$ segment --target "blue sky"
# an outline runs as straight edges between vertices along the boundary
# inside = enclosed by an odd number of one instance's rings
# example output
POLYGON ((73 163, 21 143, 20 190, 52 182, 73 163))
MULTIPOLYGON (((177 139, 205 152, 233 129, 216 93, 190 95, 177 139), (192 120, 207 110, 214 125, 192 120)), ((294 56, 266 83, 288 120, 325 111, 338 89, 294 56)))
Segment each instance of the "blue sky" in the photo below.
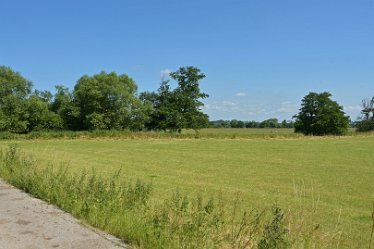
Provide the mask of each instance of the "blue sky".
POLYGON ((0 0, 1 19, 0 28, 0 63, 11 67, 33 81, 36 89, 54 91, 54 85, 61 84, 72 88, 78 78, 84 74, 92 75, 103 70, 129 74, 137 83, 140 91, 157 90, 163 73, 175 70, 181 66, 191 65, 199 67, 207 76, 201 83, 202 90, 211 96, 205 102, 204 111, 213 119, 223 119, 262 120, 268 118, 290 119, 299 110, 301 98, 311 91, 329 91, 354 120, 359 114, 361 99, 374 96, 374 0, 213 0, 192 0, 186 1, 170 0, 156 1, 132 0, 82 1, 0 0))

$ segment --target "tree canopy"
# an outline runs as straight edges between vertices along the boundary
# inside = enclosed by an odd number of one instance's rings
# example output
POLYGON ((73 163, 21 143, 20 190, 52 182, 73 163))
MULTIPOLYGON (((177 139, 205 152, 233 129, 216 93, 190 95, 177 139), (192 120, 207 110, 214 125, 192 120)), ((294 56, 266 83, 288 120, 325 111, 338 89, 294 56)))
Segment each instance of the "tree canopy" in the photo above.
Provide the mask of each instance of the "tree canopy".
POLYGON ((26 133, 33 130, 53 129, 61 127, 61 121, 58 115, 52 112, 48 108, 48 101, 51 94, 47 92, 39 92, 37 91, 31 94, 32 88, 32 82, 23 77, 20 73, 14 72, 10 67, 0 66, 0 131, 7 131, 17 133, 26 133))
POLYGON ((327 92, 317 93, 311 92, 304 97, 302 101, 301 108, 298 114, 293 117, 296 118, 295 125, 295 132, 299 132, 308 135, 340 135, 344 134, 347 130, 349 122, 349 117, 347 117, 343 111, 343 107, 339 105, 336 101, 331 100, 331 94, 327 92))
POLYGON ((103 72, 90 76, 85 75, 80 78, 75 86, 73 94, 76 106, 79 112, 79 124, 84 129, 119 129, 128 128, 132 107, 135 97, 137 86, 133 79, 125 74, 118 75, 113 72, 110 73, 103 72))
POLYGON ((200 108, 204 104, 199 100, 209 95, 200 92, 199 85, 199 80, 205 77, 196 67, 183 67, 170 75, 179 85, 172 91, 168 81, 164 81, 157 92, 144 92, 137 96, 137 86, 134 80, 125 74, 108 73, 103 71, 92 76, 84 75, 78 80, 72 91, 62 85, 57 85, 55 94, 45 91, 32 90, 32 82, 23 77, 20 73, 13 71, 10 67, 0 66, 0 131, 7 131, 17 133, 25 133, 37 130, 65 129, 70 130, 117 129, 128 129, 136 131, 145 129, 152 130, 159 130, 180 131, 184 128, 200 129, 208 124, 208 116, 201 112, 200 108))
POLYGON ((166 80, 162 81, 160 87, 157 92, 145 92, 140 94, 140 99, 145 103, 150 103, 153 108, 150 119, 147 124, 148 129, 177 131, 179 132, 184 128, 194 129, 197 130, 204 127, 207 127, 209 122, 208 116, 201 111, 203 104, 200 100, 208 97, 207 93, 201 93, 199 85, 199 81, 206 76, 196 67, 188 66, 190 67, 181 67, 177 71, 170 73, 170 77, 178 83, 177 87, 173 90, 171 90, 170 82, 166 80))

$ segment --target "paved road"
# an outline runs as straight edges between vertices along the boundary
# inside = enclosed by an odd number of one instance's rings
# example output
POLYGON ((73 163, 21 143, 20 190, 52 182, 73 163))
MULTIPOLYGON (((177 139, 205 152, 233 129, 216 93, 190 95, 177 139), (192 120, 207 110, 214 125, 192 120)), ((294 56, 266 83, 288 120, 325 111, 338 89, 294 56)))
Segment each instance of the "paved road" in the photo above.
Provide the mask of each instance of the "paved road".
POLYGON ((74 249, 116 249, 125 248, 125 245, 119 243, 119 240, 109 235, 100 232, 96 232, 89 228, 81 225, 79 221, 74 218, 70 215, 40 200, 33 198, 21 191, 5 183, 0 178, 0 249, 74 249))

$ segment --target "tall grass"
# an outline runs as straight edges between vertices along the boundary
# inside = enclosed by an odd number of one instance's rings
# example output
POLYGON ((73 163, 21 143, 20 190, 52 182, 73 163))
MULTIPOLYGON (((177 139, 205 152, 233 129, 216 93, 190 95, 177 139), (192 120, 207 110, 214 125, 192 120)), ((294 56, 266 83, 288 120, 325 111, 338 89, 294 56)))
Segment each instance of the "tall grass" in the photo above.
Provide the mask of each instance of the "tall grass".
POLYGON ((125 139, 189 139, 204 138, 208 139, 221 138, 225 139, 248 138, 291 138, 302 137, 302 135, 293 133, 293 129, 204 129, 199 131, 189 130, 185 130, 180 133, 158 131, 160 132, 152 131, 133 132, 128 130, 104 130, 82 131, 37 131, 24 134, 17 134, 6 132, 0 132, 0 140, 5 140, 24 139, 28 140, 35 139, 79 139, 83 138, 88 139, 98 138, 125 139))
MULTIPOLYGON (((36 131, 25 134, 16 134, 8 132, 0 132, 0 140, 5 140, 24 139, 28 140, 35 139, 82 139, 80 138, 91 139, 97 138, 126 139, 193 139, 199 138, 206 139, 249 139, 262 138, 266 139, 275 138, 301 138, 306 136, 299 133, 294 133, 294 129, 288 128, 209 128, 208 128, 197 131, 193 130, 183 130, 182 133, 155 131, 143 131, 135 132, 128 130, 103 130, 81 131, 36 131)), ((364 136, 373 135, 373 132, 368 132, 364 133, 355 131, 355 129, 350 129, 345 136, 364 136)))
POLYGON ((155 203, 149 200, 153 192, 151 185, 140 181, 132 182, 126 180, 123 172, 119 171, 109 178, 98 177, 94 172, 83 172, 79 175, 70 173, 64 165, 56 166, 50 165, 43 168, 37 165, 36 161, 25 155, 21 154, 17 146, 12 145, 7 149, 2 149, 0 153, 0 176, 10 183, 26 192, 55 205, 94 226, 105 230, 129 243, 136 248, 257 248, 261 249, 304 248, 324 248, 324 233, 320 233, 316 226, 297 222, 300 217, 295 218, 293 212, 284 213, 282 209, 276 206, 270 211, 245 211, 240 205, 240 195, 235 196, 229 206, 222 197, 205 199, 200 196, 193 198, 185 196, 176 190, 172 196, 159 203, 155 203))

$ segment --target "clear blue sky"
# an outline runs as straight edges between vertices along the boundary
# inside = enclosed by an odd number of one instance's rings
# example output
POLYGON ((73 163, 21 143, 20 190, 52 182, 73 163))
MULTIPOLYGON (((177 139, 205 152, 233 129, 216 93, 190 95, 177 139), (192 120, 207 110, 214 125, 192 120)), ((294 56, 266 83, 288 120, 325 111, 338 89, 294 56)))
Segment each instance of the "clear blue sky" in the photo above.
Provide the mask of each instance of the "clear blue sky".
POLYGON ((63 84, 72 88, 78 78, 84 74, 92 75, 103 70, 129 74, 137 83, 140 91, 157 89, 163 72, 176 69, 180 66, 191 65, 199 67, 208 77, 201 82, 201 89, 211 95, 203 109, 213 119, 224 119, 261 120, 267 118, 289 119, 299 110, 301 98, 311 91, 329 91, 354 120, 359 114, 361 99, 374 96, 374 0, 187 0, 157 0, 58 1, 0 0, 1 21, 0 26, 0 63, 11 67, 33 81, 36 89, 53 91, 56 84, 63 84))

